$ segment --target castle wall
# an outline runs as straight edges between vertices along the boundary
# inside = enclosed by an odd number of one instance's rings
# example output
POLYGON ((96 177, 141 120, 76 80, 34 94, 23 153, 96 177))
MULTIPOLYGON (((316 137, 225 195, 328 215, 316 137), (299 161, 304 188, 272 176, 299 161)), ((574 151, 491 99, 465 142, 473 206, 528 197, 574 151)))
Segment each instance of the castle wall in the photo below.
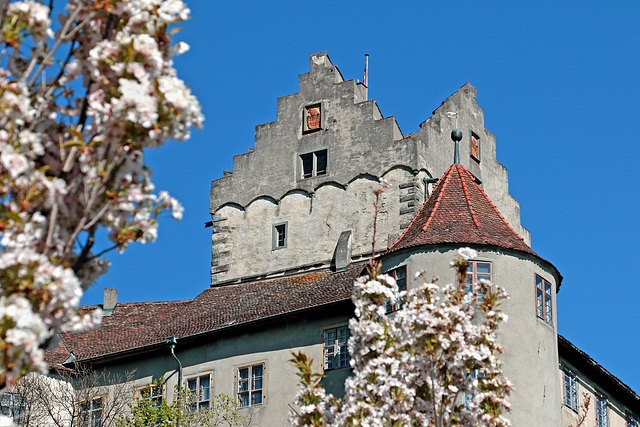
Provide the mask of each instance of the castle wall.
POLYGON ((465 131, 465 143, 461 143, 461 163, 482 180, 484 189, 515 230, 529 243, 529 234, 520 224, 518 203, 509 195, 506 169, 495 160, 495 138, 485 129, 482 109, 476 105, 476 90, 468 83, 444 102, 415 134, 404 137, 393 117, 383 118, 375 100, 367 100, 363 86, 351 80, 345 81, 325 53, 312 54, 310 72, 300 75, 299 92, 279 98, 276 121, 256 126, 255 149, 234 157, 233 170, 211 184, 210 210, 213 220, 211 282, 217 284, 292 273, 315 268, 326 268, 336 263, 333 259, 341 233, 350 232, 348 252, 354 261, 370 252, 373 212, 371 191, 378 186, 377 179, 384 176, 393 186, 382 195, 384 204, 378 225, 377 249, 385 250, 409 223, 426 198, 425 185, 432 189, 434 184, 425 184, 424 178, 439 178, 453 161, 453 145, 449 134, 456 125, 465 131), (314 163, 318 155, 326 157, 327 163, 321 174, 315 168, 305 177, 305 157, 310 155, 314 163), (479 162, 470 157, 468 139, 472 130, 480 140, 479 162), (274 245, 274 226, 286 224, 286 248, 274 245), (318 128, 308 129, 307 113, 315 107, 320 113, 318 128), (458 112, 458 119, 446 116, 449 111, 458 112))
MULTIPOLYGON (((509 398, 511 413, 507 415, 513 426, 561 426, 561 390, 557 372, 558 354, 556 327, 557 318, 555 297, 557 279, 549 266, 532 257, 520 255, 509 251, 478 249, 478 257, 473 260, 492 262, 493 283, 505 287, 510 297, 504 302, 502 307, 509 320, 501 325, 498 332, 498 340, 505 350, 500 359, 504 362, 504 371, 506 376, 514 385, 514 389, 509 398), (550 325, 536 316, 536 297, 535 278, 536 274, 552 284, 553 306, 553 320, 550 325)), ((383 271, 388 271, 402 265, 407 265, 408 288, 423 284, 422 279, 413 277, 415 272, 426 269, 426 278, 439 277, 439 283, 446 285, 455 281, 455 272, 449 268, 449 262, 456 257, 456 249, 441 247, 437 249, 417 249, 411 252, 404 252, 392 255, 383 261, 383 271)))

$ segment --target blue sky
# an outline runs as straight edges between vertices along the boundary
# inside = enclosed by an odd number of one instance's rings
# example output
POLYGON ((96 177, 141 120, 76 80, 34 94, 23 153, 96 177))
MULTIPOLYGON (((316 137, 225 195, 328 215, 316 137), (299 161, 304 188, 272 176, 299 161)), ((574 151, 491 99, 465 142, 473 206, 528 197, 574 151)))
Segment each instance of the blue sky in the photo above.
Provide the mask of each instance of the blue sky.
POLYGON ((210 182, 232 168, 232 157, 254 146, 254 126, 276 119, 276 98, 298 91, 298 74, 309 71, 309 55, 325 50, 346 79, 361 79, 365 53, 370 54, 370 98, 375 98, 384 116, 395 116, 404 134, 412 133, 444 99, 469 80, 478 90, 478 103, 485 111, 485 125, 497 138, 497 159, 509 169, 510 192, 521 204, 521 222, 531 232, 533 250, 556 265, 565 278, 558 296, 558 331, 633 388, 640 393, 640 285, 637 272, 640 267, 640 189, 637 170, 640 149, 635 134, 640 118, 640 4, 636 1, 595 2, 543 1, 534 2, 460 1, 402 2, 375 1, 271 2, 218 2, 195 0, 188 2, 194 16, 177 38, 191 44, 191 51, 176 60, 179 73, 199 98, 207 121, 188 143, 171 143, 147 154, 157 188, 171 191, 186 207, 184 219, 177 223, 168 216, 162 221, 157 243, 131 246, 124 255, 109 254, 113 267, 84 297, 84 304, 102 303, 103 287, 117 287, 121 302, 193 298, 210 284, 210 230, 203 227, 210 218, 208 207, 210 182))

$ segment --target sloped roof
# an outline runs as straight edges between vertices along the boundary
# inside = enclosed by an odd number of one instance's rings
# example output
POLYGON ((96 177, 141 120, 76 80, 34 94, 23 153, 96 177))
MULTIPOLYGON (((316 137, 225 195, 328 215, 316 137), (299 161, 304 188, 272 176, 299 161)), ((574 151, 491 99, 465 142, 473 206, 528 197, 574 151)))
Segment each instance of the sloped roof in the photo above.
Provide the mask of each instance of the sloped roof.
MULTIPOLYGON (((56 348, 46 352, 46 360, 51 366, 65 361, 72 351, 78 362, 165 343, 168 337, 183 338, 249 322, 310 308, 351 298, 354 281, 363 270, 363 265, 352 265, 343 272, 322 271, 275 279, 210 288, 191 300, 157 302, 119 303, 112 315, 104 316, 101 326, 91 331, 78 333, 60 332, 60 342, 56 348)), ((83 307, 90 310, 97 306, 83 307)))
POLYGON ((514 250, 528 254, 538 256, 508 223, 475 180, 472 174, 462 165, 454 164, 447 170, 430 196, 425 202, 410 224, 397 241, 390 246, 389 252, 424 245, 449 244, 464 244, 489 245, 514 250))
POLYGON ((586 353, 578 348, 567 339, 558 333, 558 349, 560 362, 566 361, 584 374, 601 388, 630 409, 635 412, 636 415, 640 415, 640 396, 630 387, 594 360, 586 353))

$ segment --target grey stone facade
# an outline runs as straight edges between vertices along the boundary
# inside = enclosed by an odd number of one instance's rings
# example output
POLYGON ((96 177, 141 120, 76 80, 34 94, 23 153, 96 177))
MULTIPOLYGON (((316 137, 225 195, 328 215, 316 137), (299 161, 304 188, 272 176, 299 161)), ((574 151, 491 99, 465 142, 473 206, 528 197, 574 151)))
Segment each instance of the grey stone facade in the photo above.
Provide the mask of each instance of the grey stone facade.
POLYGON ((233 170, 211 184, 210 211, 213 220, 211 281, 212 285, 290 274, 339 265, 336 255, 349 253, 353 262, 371 253, 373 210, 372 189, 379 185, 378 178, 386 178, 393 186, 382 195, 383 208, 380 212, 376 250, 384 250, 397 238, 416 213, 434 184, 424 180, 440 177, 452 162, 453 148, 449 133, 457 125, 466 135, 461 145, 461 161, 483 184, 483 188, 513 228, 529 243, 529 232, 520 225, 519 204, 509 195, 507 171, 496 159, 495 138, 484 126, 483 110, 476 104, 476 89, 468 83, 444 101, 413 135, 403 135, 394 117, 383 118, 375 100, 366 99, 366 88, 353 80, 345 80, 325 52, 311 55, 311 71, 299 76, 299 92, 279 98, 276 121, 256 126, 255 148, 234 157, 233 170), (313 108, 319 109, 320 121, 310 129, 305 116, 313 108), (276 227, 284 225, 286 237, 282 247, 277 244, 276 227), (479 153, 471 157, 471 135, 479 141, 479 153), (343 233, 350 235, 341 250, 337 247, 343 233))

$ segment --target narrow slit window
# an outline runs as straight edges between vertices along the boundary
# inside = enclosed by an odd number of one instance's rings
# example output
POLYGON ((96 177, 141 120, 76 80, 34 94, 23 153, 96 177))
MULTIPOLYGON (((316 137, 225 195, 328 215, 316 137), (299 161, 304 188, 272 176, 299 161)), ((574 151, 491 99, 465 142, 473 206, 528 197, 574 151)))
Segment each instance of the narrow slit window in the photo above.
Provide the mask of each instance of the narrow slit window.
POLYGON ((285 248, 287 244, 287 227, 286 223, 274 225, 273 232, 273 249, 285 248))
POLYGON ((552 299, 552 287, 550 283, 536 275, 535 277, 536 287, 536 311, 537 317, 550 324, 553 322, 552 299))

